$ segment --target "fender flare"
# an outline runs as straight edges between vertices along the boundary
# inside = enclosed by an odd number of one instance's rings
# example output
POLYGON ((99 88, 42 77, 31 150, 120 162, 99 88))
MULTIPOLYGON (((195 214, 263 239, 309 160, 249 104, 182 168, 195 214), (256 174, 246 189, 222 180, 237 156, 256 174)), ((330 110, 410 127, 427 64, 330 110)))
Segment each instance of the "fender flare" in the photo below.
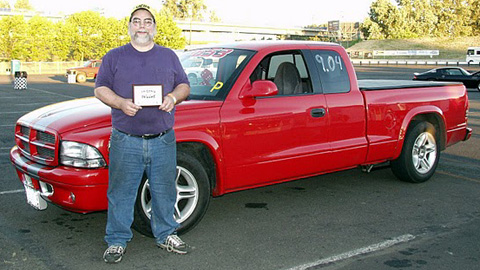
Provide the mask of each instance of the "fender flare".
POLYGON ((224 194, 224 189, 223 180, 225 174, 223 168, 224 168, 223 163, 223 153, 221 150, 220 142, 220 138, 216 138, 204 131, 188 131, 176 130, 176 136, 177 150, 182 148, 186 148, 190 145, 200 145, 208 150, 214 164, 214 176, 213 174, 214 179, 211 179, 212 192, 212 196, 219 196, 224 194))
POLYGON ((444 150, 446 143, 446 130, 445 126, 446 120, 442 110, 436 106, 430 105, 425 105, 414 108, 407 113, 404 118, 401 125, 397 140, 397 144, 395 150, 393 154, 392 159, 396 159, 400 156, 403 146, 406 134, 410 125, 411 121, 418 120, 427 121, 433 124, 437 129, 438 134, 437 137, 439 140, 439 150, 444 150))

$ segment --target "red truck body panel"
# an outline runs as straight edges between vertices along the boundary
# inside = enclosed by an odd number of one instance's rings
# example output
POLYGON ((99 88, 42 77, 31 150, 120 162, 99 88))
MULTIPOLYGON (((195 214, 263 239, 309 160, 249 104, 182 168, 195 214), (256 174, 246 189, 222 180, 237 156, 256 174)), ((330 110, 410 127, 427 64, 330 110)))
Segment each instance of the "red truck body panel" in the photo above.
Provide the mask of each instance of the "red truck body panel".
MULTIPOLYGON (((231 192, 322 174, 368 164, 373 164, 395 159, 400 155, 405 133, 411 121, 419 117, 435 117, 445 134, 442 145, 446 147, 463 140, 468 132, 465 113, 469 106, 465 87, 460 84, 453 84, 423 87, 408 87, 377 89, 360 89, 354 70, 344 49, 340 46, 324 43, 296 42, 282 42, 264 43, 254 42, 222 46, 222 48, 248 49, 256 52, 238 76, 224 100, 190 100, 177 105, 175 129, 178 145, 193 143, 202 145, 207 149, 214 163, 215 182, 213 186, 212 195, 216 196, 231 192), (263 58, 280 51, 302 51, 307 55, 326 50, 335 52, 343 59, 344 67, 348 73, 350 89, 347 93, 327 94, 319 92, 328 90, 324 84, 323 90, 316 89, 310 94, 269 98, 241 98, 245 92, 252 88, 249 77, 263 58)), ((54 187, 56 193, 46 199, 71 211, 85 212, 107 209, 106 192, 108 181, 108 168, 92 169, 74 168, 58 164, 58 145, 60 141, 75 141, 85 143, 97 148, 108 163, 108 144, 110 133, 110 109, 94 98, 71 101, 43 108, 26 115, 18 121, 16 131, 17 146, 12 149, 10 157, 23 183, 26 174, 34 180, 48 183, 54 187), (25 133, 27 129, 40 130, 54 137, 49 146, 57 152, 49 161, 41 160, 25 149, 25 136, 34 141, 33 135, 25 133)), ((312 63, 307 63, 312 75, 312 63)), ((327 64, 341 65, 335 62, 327 64)))

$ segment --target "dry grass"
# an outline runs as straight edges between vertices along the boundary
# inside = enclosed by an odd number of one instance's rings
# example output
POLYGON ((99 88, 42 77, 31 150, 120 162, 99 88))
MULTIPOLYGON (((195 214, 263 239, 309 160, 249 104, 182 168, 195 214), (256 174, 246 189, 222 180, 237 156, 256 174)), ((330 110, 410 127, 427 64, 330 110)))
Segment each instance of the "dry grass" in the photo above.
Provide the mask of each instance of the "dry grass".
POLYGON ((350 51, 362 51, 385 50, 439 50, 440 52, 439 59, 463 59, 465 58, 467 47, 480 46, 480 37, 462 37, 460 38, 428 38, 416 39, 394 40, 367 40, 358 43, 347 49, 350 51))

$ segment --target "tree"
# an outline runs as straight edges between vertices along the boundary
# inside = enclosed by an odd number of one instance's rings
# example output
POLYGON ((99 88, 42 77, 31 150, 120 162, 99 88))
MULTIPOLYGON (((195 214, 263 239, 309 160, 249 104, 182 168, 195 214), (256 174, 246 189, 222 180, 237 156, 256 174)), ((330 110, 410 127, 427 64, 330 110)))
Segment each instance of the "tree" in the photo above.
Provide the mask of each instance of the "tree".
POLYGON ((374 22, 369 18, 366 18, 363 23, 361 28, 360 28, 363 33, 364 37, 367 39, 380 40, 385 39, 385 35, 382 32, 382 30, 378 24, 374 22))
POLYGON ((174 49, 179 49, 185 47, 186 41, 182 34, 182 29, 178 28, 176 24, 173 20, 171 15, 170 15, 168 10, 161 10, 161 12, 155 15, 157 23, 157 34, 154 41, 158 44, 167 47, 174 49))
POLYGON ((369 38, 371 33, 375 32, 376 38, 385 38, 389 37, 390 33, 389 29, 395 16, 391 15, 397 11, 394 5, 388 0, 376 0, 371 4, 369 14, 369 19, 363 26, 365 37, 369 38))
POLYGON ((14 3, 14 8, 17 9, 34 10, 33 6, 30 4, 29 0, 17 0, 15 4, 14 3))
POLYGON ((38 16, 34 16, 27 22, 26 37, 25 44, 29 53, 26 55, 27 61, 46 61, 51 60, 54 52, 53 42, 55 37, 51 35, 54 31, 54 24, 46 18, 38 16))
POLYGON ((72 27, 76 30, 73 34, 72 54, 71 54, 74 60, 78 60, 95 59, 103 56, 103 51, 99 45, 103 43, 102 36, 102 18, 98 12, 90 11, 85 11, 83 12, 75 13, 66 19, 66 23, 68 27, 72 27))
POLYGON ((365 20, 362 30, 366 38, 406 38, 447 36, 448 37, 469 36, 475 33, 479 33, 480 0, 396 0, 397 6, 393 5, 389 0, 376 0, 370 7, 369 18, 365 20))
POLYGON ((0 8, 10 9, 11 8, 10 3, 6 0, 1 0, 0 3, 0 8))
MULTIPOLYGON (((27 61, 54 61, 99 59, 111 49, 126 44, 131 40, 128 34, 128 16, 120 20, 113 18, 105 18, 97 12, 85 11, 70 15, 63 21, 54 23, 43 17, 35 16, 26 21, 23 16, 7 16, 0 18, 0 58, 9 60, 16 59, 27 61)), ((163 9, 160 13, 154 11, 157 22, 157 34, 154 41, 161 45, 175 49, 184 48, 186 42, 181 30, 173 20, 171 15, 163 9)))
POLYGON ((470 9, 470 13, 469 17, 471 18, 471 21, 472 35, 476 36, 480 34, 480 0, 470 0, 469 3, 470 9))
POLYGON ((204 18, 204 14, 207 13, 207 6, 205 5, 203 0, 164 0, 163 4, 163 8, 171 14, 174 18, 179 19, 191 19, 200 21, 204 18))
POLYGON ((27 35, 26 32, 27 25, 26 24, 23 16, 9 16, 3 17, 0 21, 0 50, 3 54, 3 57, 10 60, 12 59, 25 60, 28 52, 25 40, 27 35))
POLYGON ((209 14, 209 21, 212 22, 221 22, 221 20, 217 15, 215 11, 210 11, 209 14))
POLYGON ((61 60, 59 61, 71 60, 72 52, 73 48, 71 47, 74 42, 75 36, 77 29, 75 25, 71 23, 67 22, 60 21, 54 25, 55 30, 53 34, 53 60, 61 60))
POLYGON ((102 17, 101 22, 101 26, 100 30, 101 32, 101 37, 100 37, 102 41, 98 49, 100 57, 107 53, 110 49, 124 45, 129 42, 128 33, 128 16, 121 20, 118 20, 114 18, 106 18, 102 17))

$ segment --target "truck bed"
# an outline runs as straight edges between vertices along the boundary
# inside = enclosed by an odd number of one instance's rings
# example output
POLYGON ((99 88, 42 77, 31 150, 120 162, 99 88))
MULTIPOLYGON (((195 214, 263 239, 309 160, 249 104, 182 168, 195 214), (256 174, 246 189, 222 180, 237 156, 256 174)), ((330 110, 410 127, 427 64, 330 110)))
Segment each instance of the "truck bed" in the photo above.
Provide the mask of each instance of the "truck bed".
POLYGON ((389 89, 396 89, 415 88, 436 87, 440 86, 455 85, 464 85, 460 82, 448 82, 426 81, 421 81, 399 80, 358 80, 358 85, 360 90, 363 91, 384 90, 389 89))

